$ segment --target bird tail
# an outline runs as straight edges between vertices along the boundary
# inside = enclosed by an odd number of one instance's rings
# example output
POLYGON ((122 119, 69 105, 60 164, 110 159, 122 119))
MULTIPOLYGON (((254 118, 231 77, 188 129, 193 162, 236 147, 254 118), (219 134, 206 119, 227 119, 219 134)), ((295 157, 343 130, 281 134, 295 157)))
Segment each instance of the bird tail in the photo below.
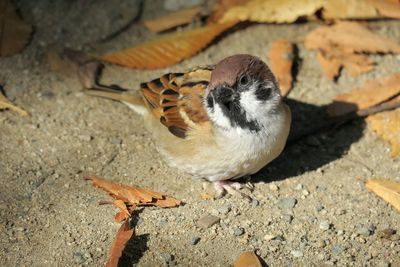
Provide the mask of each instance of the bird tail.
POLYGON ((99 88, 95 88, 97 89, 93 89, 85 90, 85 93, 88 95, 105 98, 117 101, 119 101, 129 106, 131 109, 140 114, 143 115, 147 112, 147 108, 146 108, 142 98, 137 91, 134 95, 123 94, 121 90, 110 90, 109 88, 105 89, 99 88))

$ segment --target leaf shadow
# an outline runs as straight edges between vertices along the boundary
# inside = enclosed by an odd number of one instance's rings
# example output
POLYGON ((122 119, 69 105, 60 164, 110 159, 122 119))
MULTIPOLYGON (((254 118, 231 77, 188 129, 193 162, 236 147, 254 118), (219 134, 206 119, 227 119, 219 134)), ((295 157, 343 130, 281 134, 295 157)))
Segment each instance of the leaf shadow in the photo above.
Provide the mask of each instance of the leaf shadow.
MULTIPOLYGON (((127 243, 122 253, 122 255, 118 263, 118 267, 125 267, 132 266, 138 263, 140 259, 148 248, 147 243, 151 235, 147 234, 137 235, 135 233, 127 243)), ((144 210, 139 208, 133 215, 129 223, 134 227, 139 223, 139 214, 144 210)))
MULTIPOLYGON (((365 124, 363 120, 353 120, 344 124, 332 123, 331 118, 329 121, 325 110, 326 106, 318 106, 287 98, 285 102, 290 106, 292 114, 292 122, 291 129, 286 147, 280 156, 257 173, 252 176, 252 182, 267 182, 283 180, 292 177, 303 174, 310 171, 314 171, 342 157, 348 150, 352 144, 356 142, 362 137, 365 124), (309 129, 319 128, 315 126, 321 126, 322 131, 313 132, 309 129)), ((354 109, 354 105, 349 103, 342 103, 344 109, 354 109)))

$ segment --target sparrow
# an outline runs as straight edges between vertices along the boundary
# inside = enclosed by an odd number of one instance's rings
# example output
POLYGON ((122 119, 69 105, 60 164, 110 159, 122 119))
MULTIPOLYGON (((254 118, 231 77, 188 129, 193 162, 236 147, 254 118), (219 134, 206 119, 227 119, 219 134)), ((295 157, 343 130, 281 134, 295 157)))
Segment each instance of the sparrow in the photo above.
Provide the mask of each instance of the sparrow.
POLYGON ((156 148, 169 165, 197 177, 205 178, 214 184, 218 197, 228 193, 234 194, 239 192, 240 184, 232 180, 256 173, 279 155, 284 147, 289 133, 291 122, 291 113, 289 107, 283 102, 277 81, 267 65, 257 57, 245 54, 239 54, 222 59, 217 65, 196 68, 184 73, 169 73, 148 82, 142 83, 139 90, 135 91, 135 95, 122 95, 118 93, 98 90, 88 90, 87 94, 118 100, 126 104, 143 117, 145 126, 152 135, 156 148))

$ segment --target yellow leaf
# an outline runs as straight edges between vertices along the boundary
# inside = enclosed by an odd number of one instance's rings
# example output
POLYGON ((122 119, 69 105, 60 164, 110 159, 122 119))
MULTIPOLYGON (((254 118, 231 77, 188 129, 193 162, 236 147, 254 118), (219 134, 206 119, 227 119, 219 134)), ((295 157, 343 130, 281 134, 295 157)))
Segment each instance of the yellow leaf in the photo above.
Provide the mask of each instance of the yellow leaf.
POLYGON ((232 21, 220 24, 212 24, 207 26, 169 34, 163 35, 153 40, 128 49, 107 54, 100 57, 100 60, 133 68, 154 69, 170 66, 192 56, 203 48, 222 32, 236 24, 237 23, 232 21))
POLYGON ((236 6, 228 10, 221 19, 221 22, 241 20, 239 21, 244 21, 286 23, 290 23, 296 21, 299 17, 312 15, 323 6, 324 0, 253 0, 242 6, 236 6))
POLYGON ((366 186, 368 189, 372 191, 387 202, 391 204, 393 206, 399 211, 400 211, 400 183, 396 181, 385 179, 371 179, 367 181, 366 186))
POLYGON ((144 21, 144 25, 149 29, 154 32, 160 32, 169 29, 192 22, 195 17, 201 12, 203 6, 195 6, 190 8, 170 13, 162 17, 152 20, 148 20, 144 21))
POLYGON ((11 102, 0 92, 0 110, 5 109, 9 109, 18 113, 22 116, 28 116, 29 114, 28 112, 19 107, 15 105, 11 102))
POLYGON ((400 2, 396 1, 384 0, 368 0, 368 2, 376 8, 380 14, 386 17, 395 18, 400 18, 400 2))
MULTIPOLYGON (((367 120, 368 126, 380 136, 381 138, 389 143, 391 147, 391 155, 393 158, 400 155, 400 109, 396 109, 396 110, 379 113, 368 117, 367 120)), ((397 97, 397 98, 400 103, 400 97, 397 97)))
MULTIPOLYGON (((347 18, 360 19, 375 18, 380 17, 375 7, 367 1, 363 0, 329 0, 325 2, 323 10, 323 17, 326 19, 343 19, 347 18)), ((379 0, 377 1, 383 1, 379 0)))
POLYGON ((244 252, 237 258, 234 264, 234 267, 262 267, 262 265, 256 254, 253 252, 244 252))

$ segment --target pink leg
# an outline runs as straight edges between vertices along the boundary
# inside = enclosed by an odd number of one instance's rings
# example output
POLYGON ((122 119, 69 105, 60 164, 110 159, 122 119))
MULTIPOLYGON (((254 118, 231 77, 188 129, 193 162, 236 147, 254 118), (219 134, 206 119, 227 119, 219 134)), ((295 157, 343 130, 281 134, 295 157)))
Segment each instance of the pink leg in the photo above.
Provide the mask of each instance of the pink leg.
POLYGON ((248 195, 239 191, 242 187, 242 184, 228 180, 224 180, 220 181, 214 181, 213 184, 217 194, 217 198, 221 198, 222 197, 227 193, 231 195, 234 195, 246 198, 247 199, 251 199, 248 195))

